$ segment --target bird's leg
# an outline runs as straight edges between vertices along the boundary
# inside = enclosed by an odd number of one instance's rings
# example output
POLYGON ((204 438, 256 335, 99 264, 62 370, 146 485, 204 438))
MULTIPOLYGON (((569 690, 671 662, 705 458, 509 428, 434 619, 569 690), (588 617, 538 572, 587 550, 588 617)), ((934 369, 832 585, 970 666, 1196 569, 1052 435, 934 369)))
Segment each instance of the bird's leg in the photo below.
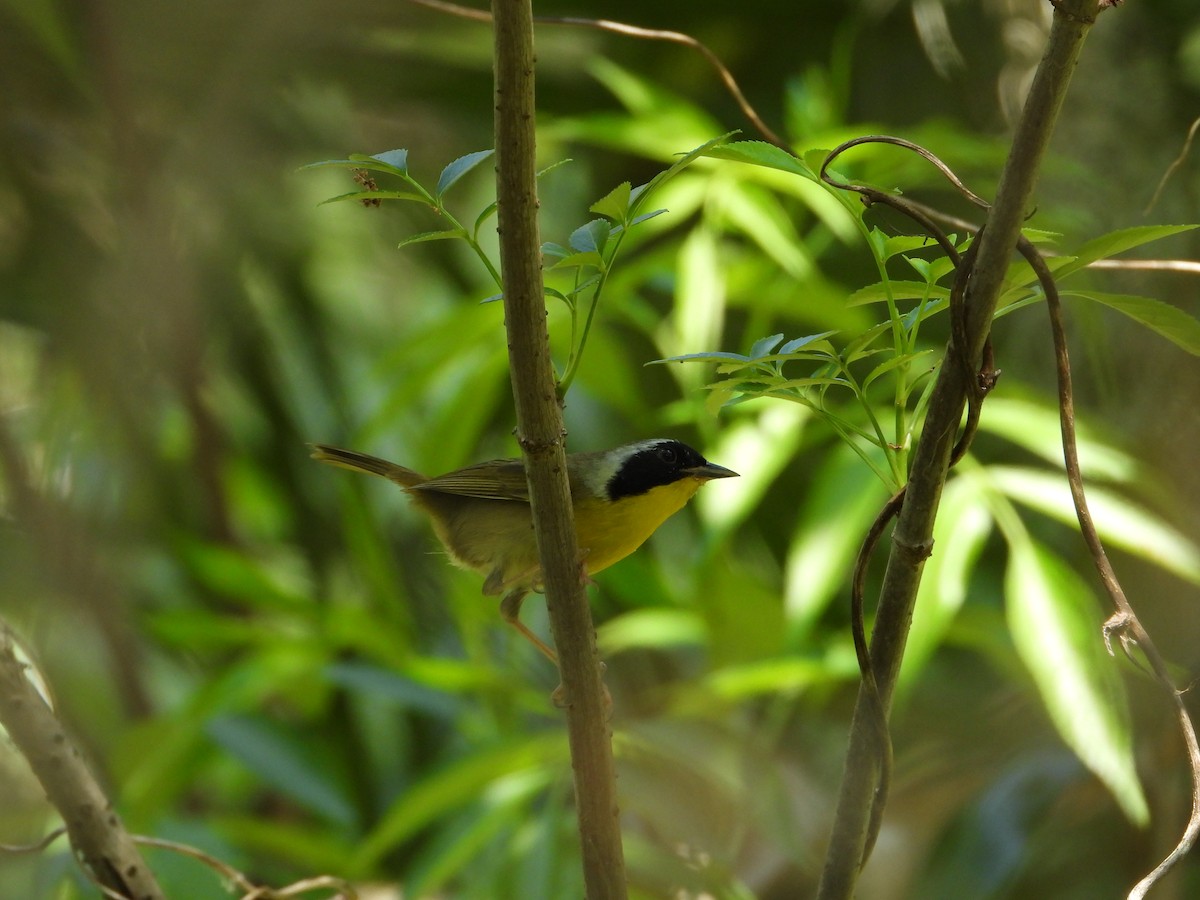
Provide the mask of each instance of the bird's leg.
MULTIPOLYGON (((517 588, 505 595, 500 604, 500 609, 503 619, 530 642, 559 669, 558 658, 554 650, 550 647, 520 621, 519 616, 521 606, 529 591, 523 588, 517 588)), ((559 708, 567 707, 565 686, 561 683, 561 669, 560 674, 560 683, 552 693, 551 698, 554 705, 559 708)), ((612 700, 606 685, 602 685, 606 714, 606 718, 611 716, 612 700)), ((601 673, 607 667, 601 662, 601 673)))
MULTIPOLYGON (((520 621, 519 615, 521 606, 529 591, 524 588, 517 588, 505 595, 500 604, 500 609, 503 619, 514 628, 552 662, 560 674, 560 683, 551 694, 552 703, 559 708, 564 708, 568 705, 565 687, 561 681, 561 672, 556 652, 520 621)), ((602 683, 606 719, 611 717, 613 703, 607 686, 602 683)), ((589 581, 585 568, 581 566, 582 577, 589 581)), ((600 661, 601 675, 606 670, 606 664, 600 661)))
POLYGON ((558 659, 554 650, 550 647, 520 621, 519 615, 521 606, 529 591, 524 588, 517 588, 505 595, 500 604, 500 611, 505 621, 514 628, 531 643, 558 668, 558 659))

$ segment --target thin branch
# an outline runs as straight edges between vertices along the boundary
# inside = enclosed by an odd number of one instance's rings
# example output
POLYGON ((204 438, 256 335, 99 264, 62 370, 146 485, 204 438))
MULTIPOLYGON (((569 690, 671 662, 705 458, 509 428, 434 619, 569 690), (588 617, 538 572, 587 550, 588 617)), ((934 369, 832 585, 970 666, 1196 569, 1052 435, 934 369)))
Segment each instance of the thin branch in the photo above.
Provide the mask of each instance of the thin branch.
MULTIPOLYGON (((890 199, 900 199, 898 195, 880 191, 874 188, 834 181, 828 172, 829 166, 846 150, 865 144, 879 143, 895 145, 914 152, 932 164, 944 178, 970 202, 984 209, 990 208, 989 203, 969 189, 966 185, 948 165, 928 149, 907 139, 889 135, 867 135, 848 140, 829 153, 822 166, 820 177, 833 186, 861 193, 871 198, 873 202, 886 202, 890 199)), ((927 209, 909 201, 904 207, 897 205, 898 209, 907 212, 906 206, 915 206, 922 209, 927 209)), ((931 234, 935 233, 936 229, 930 228, 931 234)))
POLYGON ((1179 168, 1184 164, 1190 151, 1194 139, 1200 127, 1200 118, 1196 118, 1191 125, 1182 149, 1177 157, 1168 167, 1164 173, 1149 203, 1143 212, 1144 215, 1148 215, 1158 201, 1168 181, 1179 168))
POLYGON ((1192 780, 1191 813, 1176 848, 1130 891, 1127 900, 1140 900, 1194 845, 1200 833, 1200 747, 1194 726, 1164 659, 1140 621, 1125 594, 1093 522, 1085 494, 1077 448, 1072 380, 1060 299, 1052 274, 1035 247, 1026 240, 1021 240, 1020 250, 1037 275, 1045 293, 1054 345, 1059 397, 1060 425, 1066 473, 1080 528, 1102 583, 1117 610, 1104 625, 1104 640, 1112 654, 1111 635, 1118 634, 1128 654, 1127 640, 1135 643, 1148 661, 1154 677, 1172 699, 1187 750, 1192 780))
POLYGON ((1120 270, 1147 271, 1178 272, 1192 274, 1200 274, 1200 261, 1174 259, 1166 260, 1134 259, 1130 260, 1114 259, 1096 260, 1089 264, 1086 268, 1120 270))
POLYGON ((870 857, 881 826, 883 813, 889 793, 893 760, 893 749, 888 720, 888 712, 879 690, 871 660, 865 629, 865 584, 868 565, 888 523, 897 516, 903 504, 904 487, 887 501, 867 532, 856 559, 851 583, 851 629, 856 656, 866 694, 871 705, 872 721, 875 727, 879 770, 877 785, 872 797, 872 807, 863 852, 863 864, 870 857))
MULTIPOLYGON (((583 27, 635 38, 673 43, 689 47, 699 52, 712 67, 747 119, 768 142, 790 152, 790 147, 763 120, 743 93, 734 76, 715 53, 699 40, 685 33, 667 30, 649 29, 610 20, 563 16, 533 16, 533 22, 546 25, 583 27)), ((455 16, 481 22, 489 22, 493 19, 487 12, 443 0, 409 0, 409 2, 455 16)))
MULTIPOLYGON (((932 549, 932 530, 963 410, 976 388, 967 374, 981 361, 1011 252, 1016 244, 1035 181, 1084 38, 1098 8, 1098 0, 1063 0, 1055 5, 1056 13, 1044 56, 1030 90, 988 221, 987 231, 980 237, 977 260, 967 285, 965 345, 957 348, 971 366, 943 365, 931 394, 924 427, 914 455, 905 500, 895 527, 871 642, 871 662, 885 709, 889 705, 898 675, 924 561, 932 549)), ((873 815, 873 796, 879 777, 874 699, 865 685, 858 694, 831 838, 818 891, 818 900, 846 900, 853 896, 873 815)))
POLYGON ((301 880, 281 888, 272 888, 255 884, 243 873, 222 860, 190 845, 164 839, 136 835, 132 838, 138 845, 167 850, 193 859, 212 869, 224 880, 242 892, 241 900, 284 900, 317 890, 337 890, 335 900, 356 900, 357 893, 351 884, 342 879, 331 876, 318 876, 301 880))
POLYGON ((85 871, 108 896, 141 900, 160 900, 164 897, 151 872, 71 739, 28 676, 28 666, 18 657, 14 638, 6 623, 0 622, 0 722, 33 770, 49 800, 62 817, 74 851, 85 871))
MULTIPOLYGON (((968 200, 986 208, 988 204, 967 188, 954 172, 929 150, 905 139, 873 134, 848 141, 829 153, 821 168, 820 177, 833 187, 859 193, 867 203, 881 203, 892 207, 918 224, 938 243, 956 267, 956 278, 950 294, 949 308, 953 336, 946 354, 956 360, 969 384, 967 421, 948 462, 951 468, 965 455, 977 432, 983 400, 994 386, 999 373, 994 370, 990 336, 985 343, 981 370, 971 370, 969 359, 960 349, 969 346, 964 297, 976 256, 982 227, 978 229, 965 255, 960 255, 950 238, 934 223, 940 216, 938 212, 892 193, 867 186, 838 181, 829 174, 829 166, 846 150, 867 143, 893 144, 915 152, 934 165, 968 200)), ((901 510, 905 494, 903 486, 884 506, 868 531, 856 559, 851 590, 851 629, 864 692, 875 733, 878 757, 878 774, 864 844, 862 864, 866 863, 876 842, 890 789, 893 753, 886 705, 879 690, 865 634, 865 579, 867 567, 886 526, 901 510)))
POLYGON ((548 610, 559 659, 581 839, 584 882, 588 900, 625 900, 626 889, 609 721, 610 703, 604 687, 574 527, 565 451, 565 433, 550 352, 537 217, 533 28, 531 0, 493 0, 495 43, 495 114, 498 226, 511 377, 517 416, 517 436, 524 454, 535 531, 548 610))
POLYGON ((34 843, 26 845, 6 845, 0 844, 0 853, 16 855, 39 853, 60 837, 67 833, 67 829, 61 826, 51 831, 34 843))

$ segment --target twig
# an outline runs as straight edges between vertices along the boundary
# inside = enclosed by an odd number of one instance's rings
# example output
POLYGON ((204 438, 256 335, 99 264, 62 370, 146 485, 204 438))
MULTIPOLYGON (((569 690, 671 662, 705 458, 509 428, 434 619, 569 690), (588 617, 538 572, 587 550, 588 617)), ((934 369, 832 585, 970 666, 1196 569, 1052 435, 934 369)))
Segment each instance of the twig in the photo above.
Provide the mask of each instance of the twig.
POLYGON ((160 900, 164 897, 151 872, 73 742, 27 675, 27 667, 17 656, 13 637, 6 623, 0 622, 0 722, 30 765, 50 801, 62 817, 74 851, 85 871, 108 896, 141 900, 160 900))
MULTIPOLYGON (((689 47, 700 53, 716 72, 726 88, 750 123, 769 142, 791 153, 790 147, 762 119, 743 93, 734 76, 715 53, 699 40, 685 33, 667 30, 649 29, 610 20, 563 16, 534 16, 532 21, 538 24, 583 27, 622 35, 628 37, 674 43, 689 47)), ((409 0, 409 2, 455 16, 481 22, 490 22, 492 18, 487 12, 443 0, 409 0)))
POLYGON ((866 695, 870 703, 877 747, 879 771, 876 788, 872 796, 872 806, 862 856, 862 865, 869 858, 879 833, 890 787, 893 758, 893 748, 888 721, 888 711, 880 693, 871 661, 865 630, 865 584, 867 568, 886 526, 899 512, 902 507, 905 490, 902 488, 887 501, 867 532, 856 559, 851 586, 851 629, 856 656, 866 695))
MULTIPOLYGON (((978 256, 967 285, 965 345, 958 349, 976 370, 981 359, 1010 254, 1016 243, 1033 186, 1085 35, 1098 9, 1098 0, 1064 0, 1058 3, 1045 54, 1029 93, 986 229, 979 241, 978 256)), ((932 392, 921 437, 914 454, 905 500, 895 526, 871 642, 871 662, 885 710, 894 690, 925 558, 932 550, 932 530, 963 410, 975 389, 963 365, 942 366, 932 392)), ((877 742, 873 699, 865 685, 859 691, 831 839, 818 891, 818 900, 848 900, 853 894, 871 822, 879 762, 872 751, 877 742)))
POLYGON ((1128 655, 1127 641, 1131 641, 1139 647, 1149 663, 1154 677, 1172 699, 1187 750, 1192 780, 1192 810, 1180 840, 1170 854, 1137 884, 1128 895, 1128 900, 1139 900, 1193 847, 1200 832, 1200 753, 1195 728, 1165 661, 1138 618, 1121 586, 1091 517, 1083 484, 1077 449, 1072 379, 1060 298, 1053 277, 1040 254, 1029 241, 1022 239, 1018 247, 1037 275, 1045 293, 1055 352, 1059 399, 1060 425, 1066 473, 1080 528, 1102 583, 1117 610, 1104 625, 1104 641, 1112 654, 1111 635, 1117 633, 1128 655))
MULTIPOLYGON (((969 346, 964 298, 983 228, 973 229, 975 236, 966 254, 960 255, 953 243, 934 221, 944 216, 938 212, 906 198, 868 186, 838 181, 829 174, 829 167, 845 150, 867 143, 893 144, 917 153, 936 167, 965 198, 986 209, 988 204, 965 185, 951 169, 929 150, 905 139, 882 135, 873 135, 847 141, 829 153, 820 170, 820 177, 833 187, 859 193, 867 203, 880 203, 890 206, 919 224, 939 245, 956 266, 956 278, 950 294, 949 309, 952 327, 952 338, 946 354, 956 361, 970 387, 967 395, 968 415, 961 435, 951 455, 949 466, 953 466, 965 455, 978 429, 982 401, 995 384, 998 373, 993 368, 990 335, 984 346, 982 368, 976 373, 963 349, 969 346)), ((861 546, 855 563, 851 593, 851 630, 864 690, 875 731, 879 768, 865 840, 861 865, 865 865, 877 839, 890 788, 893 753, 886 705, 878 688, 865 633, 865 578, 867 567, 888 522, 898 516, 906 492, 903 486, 885 505, 872 524, 861 546)))
POLYGON ((1164 260, 1136 259, 1127 260, 1119 259, 1094 260, 1087 268, 1122 270, 1149 271, 1179 272, 1193 274, 1200 274, 1200 262, 1191 260, 1182 260, 1178 259, 1164 260))
POLYGON ((356 900, 357 893, 351 884, 342 879, 331 876, 318 876, 301 880, 281 888, 272 888, 255 884, 243 873, 222 860, 190 845, 164 839, 138 835, 134 835, 133 840, 139 845, 168 850, 193 859, 214 870, 219 876, 242 892, 241 900, 285 900, 316 890, 334 890, 338 892, 334 900, 356 900))
POLYGON ((498 223, 511 377, 517 416, 517 435, 524 454, 535 531, 552 631, 559 658, 581 838, 584 881, 588 900, 625 900, 626 889, 607 701, 574 528, 566 465, 563 422, 550 353, 538 231, 535 154, 534 54, 530 0, 493 0, 495 43, 495 111, 498 223))
POLYGON ((1191 125, 1183 146, 1178 156, 1168 167, 1164 173, 1150 201, 1142 214, 1147 216, 1158 201, 1168 181, 1177 170, 1182 166, 1190 152, 1191 146, 1198 130, 1200 130, 1200 118, 1196 118, 1191 125))
POLYGON ((0 853, 16 855, 39 853, 60 837, 67 833, 66 828, 61 826, 51 831, 34 843, 26 845, 6 845, 0 844, 0 853))

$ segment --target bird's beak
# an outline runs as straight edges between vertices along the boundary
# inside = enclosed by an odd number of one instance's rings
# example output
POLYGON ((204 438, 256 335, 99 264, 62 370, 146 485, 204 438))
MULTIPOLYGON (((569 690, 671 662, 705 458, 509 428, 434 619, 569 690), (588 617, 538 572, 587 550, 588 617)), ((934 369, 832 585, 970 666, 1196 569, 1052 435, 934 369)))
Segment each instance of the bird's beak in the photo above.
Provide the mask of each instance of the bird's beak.
POLYGON ((685 474, 691 477, 705 481, 709 480, 732 477, 739 477, 739 474, 729 469, 713 463, 705 463, 704 465, 694 467, 684 470, 685 474))

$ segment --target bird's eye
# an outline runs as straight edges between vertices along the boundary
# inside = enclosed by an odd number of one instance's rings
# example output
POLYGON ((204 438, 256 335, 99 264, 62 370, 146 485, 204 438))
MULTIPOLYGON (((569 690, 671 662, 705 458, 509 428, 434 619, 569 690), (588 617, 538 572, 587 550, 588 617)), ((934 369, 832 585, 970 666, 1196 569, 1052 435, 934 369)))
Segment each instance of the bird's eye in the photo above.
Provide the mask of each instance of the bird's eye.
POLYGON ((668 464, 675 464, 677 457, 677 455, 674 449, 670 447, 659 447, 658 452, 659 458, 664 462, 668 464))

